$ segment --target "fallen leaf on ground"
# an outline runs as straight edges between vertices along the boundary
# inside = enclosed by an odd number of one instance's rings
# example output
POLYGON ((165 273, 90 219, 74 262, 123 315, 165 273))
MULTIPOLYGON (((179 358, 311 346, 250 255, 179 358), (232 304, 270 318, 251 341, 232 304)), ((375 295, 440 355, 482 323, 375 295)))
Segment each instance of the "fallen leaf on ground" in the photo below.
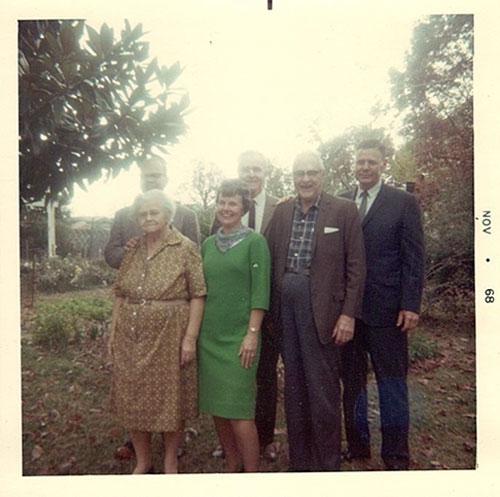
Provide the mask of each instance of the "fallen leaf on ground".
POLYGON ((58 410, 54 409, 52 409, 49 413, 50 418, 53 420, 58 420, 61 416, 58 410))
POLYGON ((43 454, 43 448, 39 445, 35 445, 32 451, 31 455, 32 461, 38 460, 43 454))
POLYGON ((464 442, 463 445, 465 451, 468 452, 474 452, 475 448, 475 445, 471 443, 467 442, 464 442))
POLYGON ((72 455, 69 460, 63 463, 58 466, 58 473, 61 474, 69 474, 70 470, 76 461, 76 458, 72 455))

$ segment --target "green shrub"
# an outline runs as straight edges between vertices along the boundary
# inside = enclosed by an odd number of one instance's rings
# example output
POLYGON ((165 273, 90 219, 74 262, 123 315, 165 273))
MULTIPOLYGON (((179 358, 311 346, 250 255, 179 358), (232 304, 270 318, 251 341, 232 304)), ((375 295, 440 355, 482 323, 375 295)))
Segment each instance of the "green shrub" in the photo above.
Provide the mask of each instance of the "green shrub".
POLYGON ((55 351, 64 351, 70 342, 76 342, 85 337, 94 339, 103 334, 107 324, 111 317, 112 305, 111 301, 97 298, 88 298, 84 299, 71 299, 60 301, 56 303, 42 303, 37 306, 33 336, 35 343, 47 349, 55 351))
POLYGON ((96 287, 99 286, 107 286, 113 282, 115 277, 115 270, 111 269, 103 260, 98 261, 86 259, 80 257, 68 256, 63 258, 57 257, 44 260, 36 265, 37 285, 37 289, 48 292, 62 292, 96 287))
POLYGON ((409 352, 410 362, 414 363, 415 362, 426 359, 430 359, 438 357, 440 355, 439 350, 437 343, 433 341, 429 338, 417 332, 417 333, 410 335, 409 344, 409 352))

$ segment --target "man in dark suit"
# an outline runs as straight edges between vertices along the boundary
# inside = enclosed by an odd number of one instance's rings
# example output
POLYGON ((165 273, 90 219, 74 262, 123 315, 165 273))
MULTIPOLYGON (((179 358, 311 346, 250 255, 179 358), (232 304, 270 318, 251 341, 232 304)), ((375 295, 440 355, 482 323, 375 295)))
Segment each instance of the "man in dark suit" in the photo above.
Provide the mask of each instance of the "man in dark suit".
POLYGON ((267 233, 272 260, 272 319, 282 330, 282 345, 281 350, 285 368, 285 403, 289 448, 289 471, 315 471, 338 470, 340 465, 341 431, 340 368, 340 347, 353 337, 355 317, 360 313, 365 271, 364 249, 360 221, 356 207, 352 201, 333 197, 322 191, 324 179, 324 167, 319 156, 313 152, 305 152, 296 157, 293 167, 293 175, 297 196, 277 205, 267 233))
MULTIPOLYGON (((279 332, 269 326, 269 320, 265 320, 263 326, 260 358, 257 374, 257 391, 255 420, 259 437, 259 443, 263 456, 270 461, 275 461, 280 447, 274 441, 274 433, 276 418, 277 394, 277 364, 279 356, 279 332)), ((248 185, 253 202, 249 211, 242 219, 243 224, 266 236, 267 228, 278 199, 267 193, 265 189, 265 178, 269 168, 269 162, 263 154, 254 150, 247 150, 240 155, 238 161, 238 177, 248 185)), ((211 233, 214 233, 220 227, 216 219, 212 226, 211 233)), ((214 455, 222 455, 222 450, 220 446, 214 451, 214 455)))
MULTIPOLYGON (((118 269, 120 265, 126 250, 134 246, 142 232, 136 220, 132 214, 132 207, 128 206, 117 211, 111 228, 109 240, 104 251, 104 257, 109 266, 118 269)), ((155 189, 163 190, 167 184, 166 167, 164 160, 156 156, 147 159, 140 165, 141 173, 141 188, 143 192, 155 189)), ((189 209, 177 203, 172 223, 181 233, 199 245, 200 239, 200 235, 198 221, 195 213, 189 209)))
POLYGON ((413 329, 418 324, 424 277, 424 248, 420 209, 415 197, 404 191, 385 185, 380 178, 386 166, 385 148, 378 141, 369 140, 358 145, 354 169, 358 187, 347 195, 357 203, 361 217, 366 251, 367 273, 361 318, 356 320, 354 340, 345 346, 342 353, 344 394, 343 401, 348 451, 345 455, 346 459, 370 458, 370 436, 367 417, 367 353, 370 355, 378 386, 382 439, 381 454, 387 469, 409 469, 408 431, 409 427, 409 410, 407 386, 408 352, 407 332, 413 329))

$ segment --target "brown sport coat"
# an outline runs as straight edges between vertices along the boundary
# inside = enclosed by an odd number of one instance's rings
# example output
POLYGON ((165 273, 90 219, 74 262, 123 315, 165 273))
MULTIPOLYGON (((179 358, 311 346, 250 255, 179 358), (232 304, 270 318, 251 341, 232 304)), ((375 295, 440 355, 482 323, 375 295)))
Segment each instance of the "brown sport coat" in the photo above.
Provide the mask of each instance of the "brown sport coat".
MULTIPOLYGON (((326 344, 332 340, 332 332, 341 313, 354 318, 360 316, 366 269, 362 229, 356 205, 353 201, 335 197, 323 192, 319 202, 319 210, 313 243, 313 253, 310 271, 310 283, 314 319, 320 342, 326 344)), ((276 326, 280 329, 281 286, 286 267, 289 242, 291 234, 295 199, 293 198, 277 205, 266 233, 272 258, 272 289, 271 308, 272 318, 276 326)))

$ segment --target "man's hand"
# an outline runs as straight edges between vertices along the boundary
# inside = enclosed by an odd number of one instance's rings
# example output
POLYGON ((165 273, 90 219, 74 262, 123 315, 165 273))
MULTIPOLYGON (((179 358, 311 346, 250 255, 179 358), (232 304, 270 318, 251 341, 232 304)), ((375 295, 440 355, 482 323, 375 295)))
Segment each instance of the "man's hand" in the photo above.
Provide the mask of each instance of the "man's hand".
POLYGON ((405 310, 400 310, 397 321, 397 328, 402 326, 401 331, 409 331, 413 329, 417 326, 419 319, 419 315, 411 311, 405 310))
POLYGON ((126 251, 129 250, 134 249, 137 245, 140 239, 140 237, 133 237, 127 241, 124 247, 126 251))
POLYGON ((355 319, 346 315, 341 314, 338 319, 333 331, 332 336, 336 345, 342 345, 346 343, 352 339, 354 334, 355 319))

